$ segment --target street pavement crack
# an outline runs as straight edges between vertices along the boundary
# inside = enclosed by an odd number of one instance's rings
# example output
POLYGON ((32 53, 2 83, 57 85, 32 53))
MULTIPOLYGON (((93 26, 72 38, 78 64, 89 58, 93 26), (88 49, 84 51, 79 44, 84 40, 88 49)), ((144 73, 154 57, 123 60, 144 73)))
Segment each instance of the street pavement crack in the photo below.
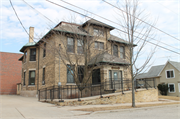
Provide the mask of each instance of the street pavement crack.
POLYGON ((15 109, 25 118, 25 117, 16 107, 15 109))

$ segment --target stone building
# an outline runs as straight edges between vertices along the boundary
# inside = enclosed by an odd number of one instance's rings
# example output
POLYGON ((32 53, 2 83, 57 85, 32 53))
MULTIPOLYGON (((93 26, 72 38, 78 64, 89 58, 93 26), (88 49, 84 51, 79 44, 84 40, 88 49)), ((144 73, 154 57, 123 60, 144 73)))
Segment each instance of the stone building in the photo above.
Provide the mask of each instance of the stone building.
POLYGON ((101 22, 94 19, 91 19, 82 24, 78 24, 63 22, 61 22, 56 26, 52 29, 45 35, 36 43, 33 40, 34 28, 30 27, 29 43, 28 43, 19 50, 25 54, 18 60, 22 61, 22 74, 21 82, 22 84, 21 95, 26 96, 35 96, 38 92, 39 89, 55 85, 76 85, 77 80, 75 80, 75 76, 72 76, 76 70, 72 70, 77 67, 78 74, 77 79, 81 84, 83 78, 84 73, 78 69, 86 70, 82 67, 86 64, 93 69, 91 74, 88 70, 91 79, 87 82, 94 85, 107 81, 112 80, 118 80, 125 79, 130 80, 131 78, 129 70, 129 51, 128 42, 122 39, 110 34, 110 31, 114 29, 114 27, 101 22), (85 50, 84 46, 88 47, 90 45, 85 45, 91 41, 91 46, 89 47, 89 51, 85 50), (88 57, 87 63, 84 61, 88 57))

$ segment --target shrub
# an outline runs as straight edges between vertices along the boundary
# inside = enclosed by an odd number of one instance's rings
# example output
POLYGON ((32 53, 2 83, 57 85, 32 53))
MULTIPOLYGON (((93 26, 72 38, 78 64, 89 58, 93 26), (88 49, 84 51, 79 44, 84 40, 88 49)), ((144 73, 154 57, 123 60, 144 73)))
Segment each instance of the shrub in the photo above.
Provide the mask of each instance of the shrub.
POLYGON ((159 92, 160 90, 160 94, 163 95, 167 95, 167 92, 169 88, 168 89, 168 84, 158 84, 158 87, 157 85, 159 92))

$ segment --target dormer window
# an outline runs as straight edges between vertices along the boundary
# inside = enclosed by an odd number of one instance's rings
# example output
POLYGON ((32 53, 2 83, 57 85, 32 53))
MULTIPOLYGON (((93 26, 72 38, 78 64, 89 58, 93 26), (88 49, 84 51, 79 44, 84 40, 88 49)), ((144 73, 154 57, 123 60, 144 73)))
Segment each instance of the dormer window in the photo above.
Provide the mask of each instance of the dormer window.
POLYGON ((93 35, 98 36, 104 36, 104 34, 103 30, 98 29, 94 28, 94 30, 93 35))

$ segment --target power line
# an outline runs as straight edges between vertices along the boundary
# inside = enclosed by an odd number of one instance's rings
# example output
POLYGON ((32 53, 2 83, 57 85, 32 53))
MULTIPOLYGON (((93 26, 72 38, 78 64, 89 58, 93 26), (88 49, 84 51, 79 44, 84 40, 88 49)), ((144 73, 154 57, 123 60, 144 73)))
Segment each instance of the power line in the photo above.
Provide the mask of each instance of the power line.
MULTIPOLYGON (((91 19, 93 18, 88 16, 73 10, 58 4, 48 0, 46 0, 46 1, 61 7, 69 10, 76 13, 81 15, 85 17, 91 18, 91 19)), ((180 54, 180 53, 177 52, 164 47, 156 44, 149 41, 146 41, 149 43, 162 48, 169 51, 173 52, 177 54, 180 54)), ((128 33, 117 28, 116 29, 127 34, 128 33)), ((141 38, 140 38, 138 39, 145 40, 141 38)), ((136 38, 138 38, 137 35, 136 38)))
POLYGON ((9 0, 12 8, 13 8, 13 10, 21 25, 27 34, 31 39, 33 39, 29 34, 25 28, 23 24, 18 16, 18 15, 11 1, 12 0, 9 0))
POLYGON ((23 2, 35 11, 39 14, 40 14, 44 17, 50 21, 55 24, 53 21, 44 15, 33 7, 24 0, 22 0, 23 2))
POLYGON ((170 9, 162 4, 159 3, 161 2, 156 1, 156 2, 170 11, 177 15, 179 14, 175 12, 170 9))
POLYGON ((135 16, 134 16, 129 13, 128 13, 125 11, 119 8, 114 5, 113 5, 110 3, 104 0, 101 0, 108 4, 123 12, 124 12, 129 15, 139 20, 140 21, 141 21, 146 24, 161 32, 179 41, 180 41, 180 39, 177 38, 169 34, 154 26, 142 20, 135 16))
MULTIPOLYGON (((128 28, 113 21, 103 17, 94 13, 89 11, 77 6, 67 2, 63 0, 59 0, 65 3, 80 9, 90 13, 101 18, 113 23, 121 26, 127 29, 128 29, 128 28)), ((165 43, 160 41, 157 42, 159 42, 173 48, 179 50, 179 49, 165 43)), ((158 41, 156 40, 155 39, 148 36, 147 37, 155 41, 158 41)), ((139 33, 136 31, 135 31, 135 32, 139 33)), ((141 35, 143 34, 141 33, 140 33, 141 35)))

